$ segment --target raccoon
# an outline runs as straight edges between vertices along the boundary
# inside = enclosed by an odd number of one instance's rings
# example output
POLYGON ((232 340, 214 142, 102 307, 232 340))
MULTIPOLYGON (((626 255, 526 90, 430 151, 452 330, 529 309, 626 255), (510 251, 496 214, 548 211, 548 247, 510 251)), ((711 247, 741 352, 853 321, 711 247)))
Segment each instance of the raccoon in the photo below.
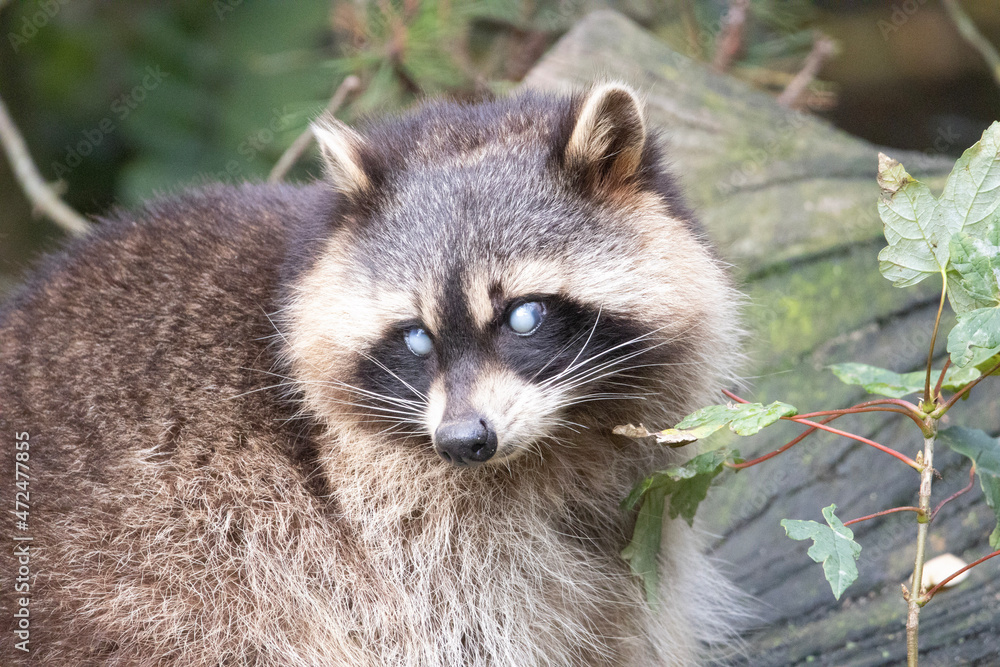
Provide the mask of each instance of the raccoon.
POLYGON ((620 555, 636 519, 619 504, 640 476, 673 460, 669 449, 612 434, 617 423, 671 424, 701 404, 732 376, 739 341, 738 294, 669 177, 637 94, 624 85, 609 82, 569 97, 534 92, 478 104, 438 102, 355 131, 328 117, 314 125, 327 176, 313 184, 215 186, 150 203, 138 214, 118 213, 44 264, 0 314, 0 426, 4 499, 21 490, 30 509, 3 559, 3 661, 55 665, 693 665, 727 634, 730 588, 699 551, 699 538, 682 521, 665 522, 659 603, 651 608, 620 555))

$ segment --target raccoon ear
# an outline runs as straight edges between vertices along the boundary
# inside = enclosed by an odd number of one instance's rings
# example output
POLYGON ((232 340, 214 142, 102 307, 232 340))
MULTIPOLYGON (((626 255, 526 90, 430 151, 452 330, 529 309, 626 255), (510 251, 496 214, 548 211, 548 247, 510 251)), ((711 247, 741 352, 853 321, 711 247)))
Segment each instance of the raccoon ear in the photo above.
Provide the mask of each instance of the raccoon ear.
POLYGON ((369 188, 370 181, 363 167, 361 156, 365 146, 365 140, 356 132, 329 114, 325 114, 311 124, 311 129, 316 139, 323 157, 327 174, 336 190, 347 195, 361 193, 369 188))
POLYGON ((617 185, 632 177, 640 168, 647 135, 642 103, 632 89, 620 83, 609 83, 596 86, 586 95, 577 114, 574 127, 564 151, 564 163, 572 169, 579 170, 595 184, 617 185))

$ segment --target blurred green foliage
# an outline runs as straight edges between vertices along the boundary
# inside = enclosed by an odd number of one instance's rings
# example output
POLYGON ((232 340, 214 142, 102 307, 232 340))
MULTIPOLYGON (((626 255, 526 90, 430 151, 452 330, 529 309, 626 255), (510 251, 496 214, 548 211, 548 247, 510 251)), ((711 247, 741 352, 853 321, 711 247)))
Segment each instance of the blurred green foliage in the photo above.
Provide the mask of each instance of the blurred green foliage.
MULTIPOLYGON (((13 4, 0 17, 12 57, 2 60, 0 82, 44 175, 68 183, 67 200, 86 212, 98 211, 115 201, 129 206, 156 193, 199 182, 263 177, 281 152, 323 106, 336 84, 350 73, 360 76, 364 87, 341 114, 348 119, 394 111, 430 94, 472 99, 507 88, 522 77, 553 41, 583 14, 608 4, 583 0, 357 0, 351 1, 303 0, 293 5, 239 0, 179 0, 169 3, 135 0, 127 5, 100 2, 37 0, 13 4)), ((728 3, 715 0, 648 2, 610 2, 691 53, 708 53, 728 3), (697 49, 683 27, 693 13, 698 23, 697 49)), ((808 1, 753 0, 747 57, 751 62, 804 54, 811 40, 801 28, 809 15, 808 1)))
MULTIPOLYGON (((506 91, 522 78, 553 42, 587 12, 609 6, 625 13, 688 54, 710 60, 728 0, 301 0, 293 4, 243 0, 134 0, 126 4, 81 0, 24 0, 3 6, 0 16, 4 55, 0 59, 0 93, 8 104, 44 177, 59 184, 68 203, 82 212, 97 215, 115 205, 132 206, 150 197, 206 182, 263 179, 282 152, 322 109, 338 84, 350 73, 359 76, 363 86, 338 113, 348 122, 405 108, 425 96, 442 95, 468 100, 506 91)), ((811 45, 809 1, 751 0, 746 46, 740 57, 748 64, 772 63, 794 72, 811 45)), ((41 243, 60 236, 54 225, 34 221, 5 164, 0 164, 0 286, 22 271, 41 243)), ((301 180, 319 172, 315 162, 302 161, 289 177, 301 180)))

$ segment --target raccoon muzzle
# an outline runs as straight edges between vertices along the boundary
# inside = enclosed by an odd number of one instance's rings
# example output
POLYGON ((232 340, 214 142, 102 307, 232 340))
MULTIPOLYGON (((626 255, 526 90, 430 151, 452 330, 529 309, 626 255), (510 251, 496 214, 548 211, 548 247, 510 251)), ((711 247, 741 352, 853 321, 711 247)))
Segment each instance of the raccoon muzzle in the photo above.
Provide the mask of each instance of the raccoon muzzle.
POLYGON ((497 449, 498 439, 495 431, 484 418, 473 417, 465 420, 444 422, 436 430, 433 438, 436 452, 445 460, 459 466, 471 466, 480 464, 492 458, 497 449))

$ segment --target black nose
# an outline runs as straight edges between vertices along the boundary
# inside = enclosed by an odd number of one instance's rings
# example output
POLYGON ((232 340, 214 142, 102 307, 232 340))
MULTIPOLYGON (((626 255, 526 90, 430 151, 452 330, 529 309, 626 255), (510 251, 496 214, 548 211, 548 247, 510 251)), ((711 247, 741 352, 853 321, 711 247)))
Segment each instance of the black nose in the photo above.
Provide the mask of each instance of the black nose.
POLYGON ((434 439, 435 448, 441 457, 450 462, 460 466, 475 465, 488 460, 495 454, 497 447, 497 437, 495 432, 484 419, 472 419, 468 420, 442 423, 436 431, 434 439))

